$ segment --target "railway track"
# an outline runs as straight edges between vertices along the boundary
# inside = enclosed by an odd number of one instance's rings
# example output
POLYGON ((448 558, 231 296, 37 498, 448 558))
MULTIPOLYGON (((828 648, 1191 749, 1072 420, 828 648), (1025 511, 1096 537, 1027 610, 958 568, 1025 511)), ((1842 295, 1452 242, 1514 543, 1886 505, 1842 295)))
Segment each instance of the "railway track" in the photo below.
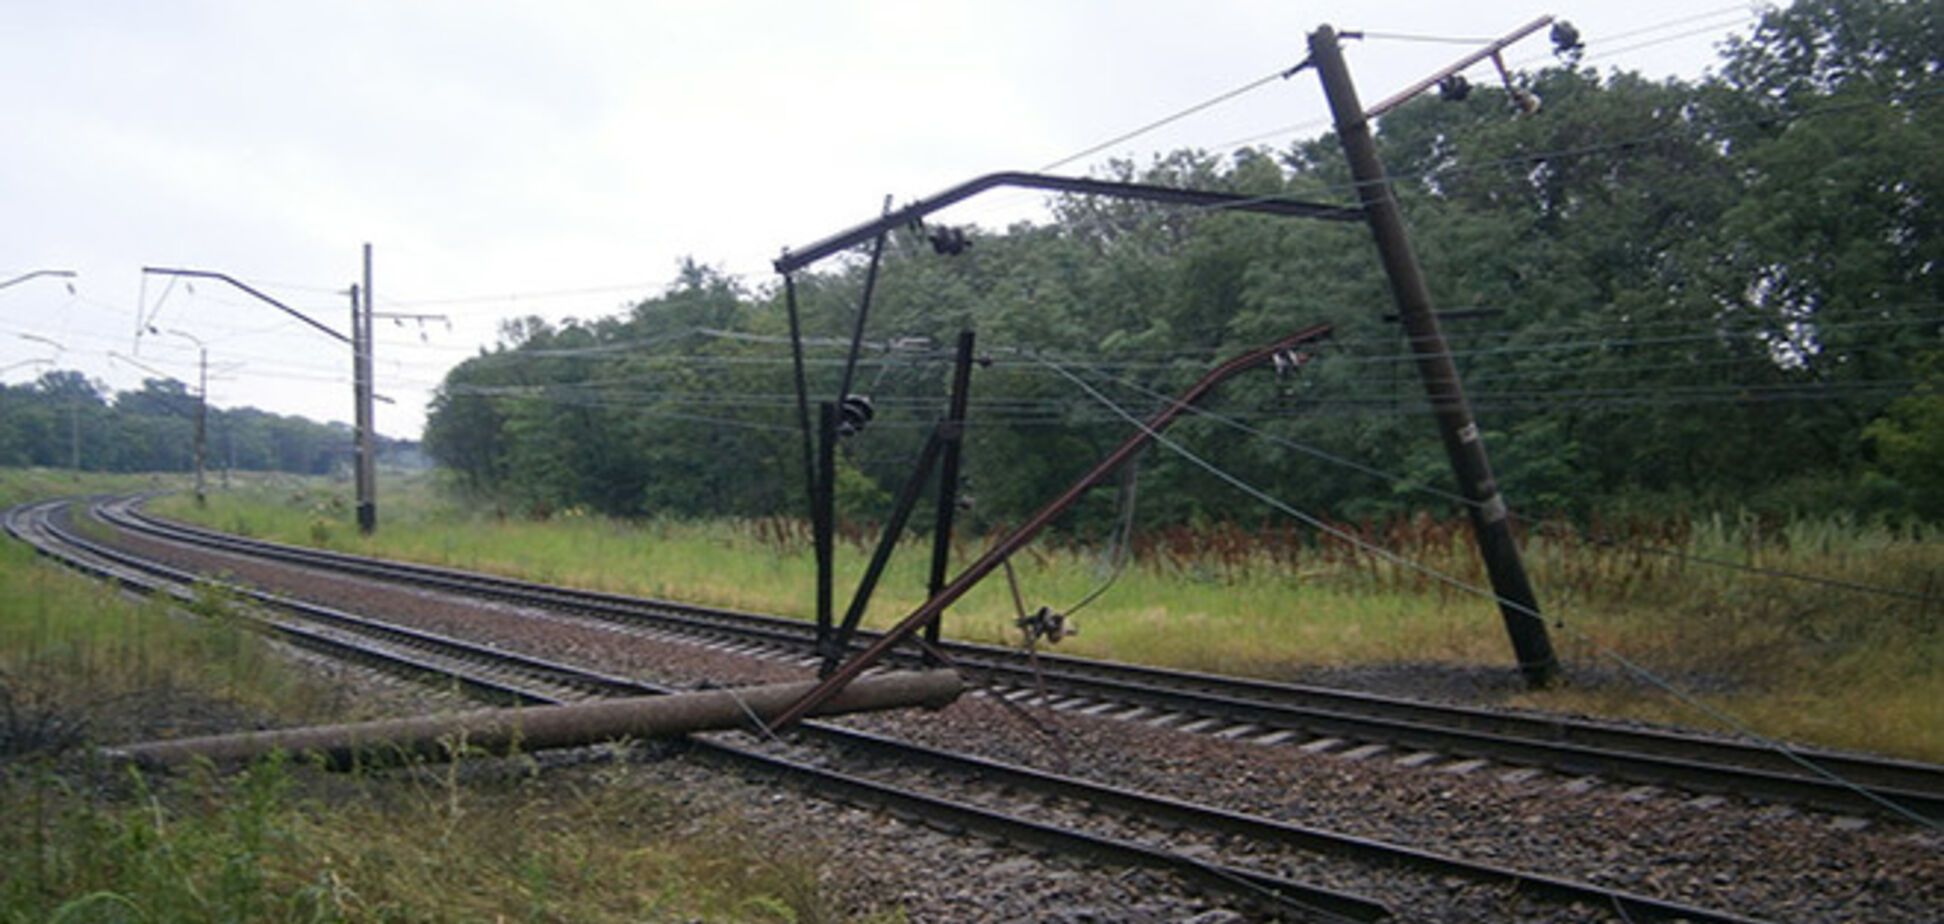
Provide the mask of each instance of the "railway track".
MULTIPOLYGON (((1377 884, 1379 891, 1449 895, 1454 879, 1472 884, 1472 899, 1489 905, 1475 914, 1555 917, 1567 906, 1573 918, 1611 914, 1623 920, 1745 921, 1749 918, 1586 883, 1394 845, 922 746, 815 721, 787 740, 767 739, 750 731, 691 737, 700 755, 750 773, 779 777, 810 791, 891 809, 949 829, 976 831, 1017 843, 1167 871, 1204 888, 1242 898, 1275 914, 1322 920, 1374 920, 1388 915, 1388 907, 1337 883, 1377 884), (1323 875, 1332 885, 1308 884, 1305 875, 1323 875)), ((667 688, 394 625, 245 588, 234 592, 282 615, 265 619, 264 628, 303 643, 328 626, 326 647, 391 670, 458 681, 465 692, 487 699, 543 703, 595 696, 665 692, 667 688), (306 623, 312 634, 287 635, 295 623, 306 623)), ((183 595, 195 575, 142 559, 77 534, 56 521, 57 503, 9 510, 6 531, 52 556, 137 591, 183 595)))
MULTIPOLYGON (((1429 771, 1481 772, 1493 764, 1514 775, 1540 769, 1566 777, 1564 784, 1581 790, 1610 781, 1633 787, 1669 787, 1705 798, 1731 796, 1867 815, 1904 814, 1944 821, 1944 766, 1808 748, 1784 750, 1750 742, 1577 719, 1447 705, 1318 687, 1245 679, 1040 654, 1037 669, 1016 651, 987 645, 947 643, 944 653, 1009 700, 1273 745, 1368 759, 1386 756, 1429 771)), ((798 660, 811 648, 814 628, 799 620, 539 584, 447 568, 380 560, 253 540, 155 518, 139 512, 139 497, 99 504, 102 518, 121 528, 161 538, 253 556, 524 605, 559 609, 623 624, 707 639, 727 650, 798 660)))

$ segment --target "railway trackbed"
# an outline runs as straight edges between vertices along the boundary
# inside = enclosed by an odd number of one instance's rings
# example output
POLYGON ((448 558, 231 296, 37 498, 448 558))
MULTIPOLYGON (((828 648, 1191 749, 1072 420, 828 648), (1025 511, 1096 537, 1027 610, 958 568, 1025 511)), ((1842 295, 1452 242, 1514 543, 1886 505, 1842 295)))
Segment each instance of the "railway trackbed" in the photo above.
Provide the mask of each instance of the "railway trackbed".
MULTIPOLYGON (((1944 766, 1816 749, 1780 749, 1743 741, 1564 717, 1458 706, 1324 688, 1177 671, 1039 653, 1037 668, 1013 649, 948 642, 945 654, 1011 700, 1279 745, 1372 758, 1387 755, 1430 771, 1481 772, 1488 760, 1518 774, 1540 767, 1582 788, 1607 782, 1798 804, 1834 811, 1879 815, 1899 809, 1935 821, 1944 820, 1944 766)), ((445 568, 366 558, 247 539, 154 518, 137 511, 137 498, 102 504, 101 517, 120 528, 233 552, 536 607, 551 608, 712 640, 734 650, 763 651, 796 659, 812 648, 813 628, 800 620, 552 586, 445 568)))
MULTIPOLYGON (((818 793, 883 807, 953 830, 969 830, 1040 848, 1164 870, 1212 891, 1240 897, 1272 913, 1322 919, 1371 919, 1400 908, 1408 918, 1749 920, 1738 910, 1715 910, 1594 883, 1531 872, 1375 839, 952 751, 831 723, 814 723, 782 741, 744 732, 694 736, 697 754, 818 793)), ((667 687, 241 588, 237 590, 273 612, 264 627, 299 643, 396 671, 440 677, 483 699, 535 703, 660 691, 667 687)), ((1335 727, 1302 738, 1288 733, 1315 727, 1269 716, 1266 692, 1284 687, 1161 672, 1163 684, 1106 700, 1099 691, 1132 683, 1115 668, 1082 662, 1072 677, 1049 666, 1047 706, 1074 714, 1121 715, 1130 727, 1195 727, 1224 741, 1315 748, 1335 727)), ((261 544, 136 517, 120 502, 103 505, 102 515, 122 528, 332 571, 354 571, 364 577, 536 605, 519 582, 261 544)), ((131 588, 177 594, 197 576, 148 561, 75 534, 51 516, 54 504, 9 511, 7 530, 45 551, 131 588)), ((538 587, 549 605, 663 634, 682 627, 633 610, 700 609, 538 587)), ((770 617, 698 610, 717 648, 800 658, 808 644, 722 628, 739 624, 781 630, 770 617)), ((953 645, 950 657, 1001 680, 1005 651, 953 645)), ((994 688, 992 698, 1031 699, 1023 686, 994 688)))

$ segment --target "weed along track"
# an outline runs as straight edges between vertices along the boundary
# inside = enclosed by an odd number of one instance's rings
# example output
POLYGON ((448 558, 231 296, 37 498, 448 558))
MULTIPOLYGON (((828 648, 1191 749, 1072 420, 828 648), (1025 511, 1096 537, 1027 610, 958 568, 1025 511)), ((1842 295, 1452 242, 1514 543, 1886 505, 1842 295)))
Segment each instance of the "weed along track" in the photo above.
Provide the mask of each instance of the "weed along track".
MULTIPOLYGON (((1430 773, 1509 774, 1529 778, 1537 768, 1573 789, 1646 794, 1640 787, 1664 787, 1699 797, 1726 795, 1895 818, 1895 806, 1933 820, 1944 819, 1944 766, 1804 748, 1788 753, 1749 742, 1571 718, 1439 704, 1354 692, 1039 654, 1037 667, 1015 650, 982 645, 943 643, 945 653, 1003 697, 1019 704, 1338 756, 1351 761, 1390 760, 1430 773)), ((124 530, 223 550, 552 611, 564 612, 660 640, 688 640, 736 655, 764 656, 805 665, 814 630, 799 620, 577 590, 441 568, 364 558, 247 539, 145 516, 126 500, 101 507, 100 515, 124 530)))
MULTIPOLYGON (((856 716, 808 725, 781 740, 743 731, 694 736, 690 754, 752 774, 784 777, 792 791, 856 801, 920 819, 950 834, 977 832, 1035 848, 1097 859, 1105 870, 1150 869, 1142 888, 1166 895, 1206 894, 1268 916, 1363 919, 1390 911, 1407 920, 1924 920, 1944 901, 1935 831, 1887 818, 1824 814, 1814 804, 1863 809, 1787 782, 1787 773, 1748 755, 1729 768, 1728 746, 1698 738, 1120 666, 1045 658, 1044 697, 1030 672, 998 649, 950 645, 947 655, 992 687, 939 712, 856 716), (1668 773, 1681 763, 1710 765, 1707 781, 1668 773)), ((158 588, 196 572, 224 574, 279 598, 276 626, 306 627, 368 662, 442 678, 481 698, 547 702, 694 686, 805 678, 806 631, 787 620, 669 605, 253 543, 138 518, 121 503, 100 510, 119 529, 111 544, 78 537, 41 507, 12 512, 9 532, 130 586, 158 588)), ((1938 768, 1845 756, 1839 775, 1934 816, 1938 768)), ((1027 877, 1039 861, 950 835, 947 847, 1027 877)), ((1197 906, 1185 897, 1142 913, 1165 918, 1197 906)), ((1095 874, 1125 884, 1127 872, 1095 874)))

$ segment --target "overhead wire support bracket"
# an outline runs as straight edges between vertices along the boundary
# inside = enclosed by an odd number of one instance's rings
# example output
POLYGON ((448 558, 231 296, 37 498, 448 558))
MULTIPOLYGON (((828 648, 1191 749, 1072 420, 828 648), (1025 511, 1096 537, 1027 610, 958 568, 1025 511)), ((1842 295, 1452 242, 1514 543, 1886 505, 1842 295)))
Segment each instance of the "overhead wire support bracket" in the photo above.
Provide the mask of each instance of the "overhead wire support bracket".
POLYGON ((432 322, 439 322, 450 323, 450 316, 440 313, 392 312, 383 312, 375 311, 371 313, 371 318, 397 321, 432 322))
POLYGON ((877 546, 824 655, 822 670, 826 674, 834 670, 849 647, 852 639, 926 484, 930 479, 947 442, 947 424, 942 421, 932 427, 917 461, 895 500, 892 514, 884 527, 877 546))
MULTIPOLYGON (((0 282, 0 288, 6 288, 35 278, 46 277, 57 277, 71 280, 77 276, 76 272, 69 270, 54 270, 42 269, 24 273, 0 282)), ((73 283, 68 282, 69 290, 73 291, 73 283)))
MULTIPOLYGON (((1399 106, 1450 77, 1488 58, 1498 61, 1499 70, 1504 74, 1504 66, 1499 56, 1504 49, 1554 22, 1554 16, 1543 15, 1448 65, 1389 97, 1363 110, 1364 119, 1374 119, 1399 106)), ((1345 32, 1340 37, 1349 37, 1353 34, 1345 32)))
POLYGON ((981 176, 895 210, 887 210, 882 216, 798 249, 785 252, 772 263, 778 273, 787 275, 834 254, 869 241, 890 230, 913 223, 930 214, 994 188, 1013 187, 1156 202, 1202 208, 1348 222, 1364 220, 1359 206, 1318 203, 1273 196, 1257 196, 1079 177, 1069 177, 1023 172, 1001 172, 981 176))
MULTIPOLYGON (((840 402, 849 400, 856 367, 866 328, 889 230, 888 226, 878 231, 874 238, 871 256, 858 307, 854 320, 853 331, 837 395, 840 402)), ((881 211, 889 212, 892 200, 892 196, 886 195, 881 211)))
POLYGON ((1240 373, 1270 363, 1276 355, 1331 334, 1330 325, 1315 325, 1233 358, 1214 369, 1149 419, 1144 425, 1066 489, 982 555, 941 590, 853 658, 838 668, 770 723, 771 732, 786 730, 839 692, 893 649, 942 615, 943 611, 1003 564, 1055 519, 1149 444, 1177 418, 1218 385, 1240 373))
POLYGON ((277 308, 346 345, 353 345, 353 339, 293 308, 281 301, 231 276, 219 272, 177 268, 143 267, 141 272, 146 275, 156 275, 212 279, 224 282, 277 308))
MULTIPOLYGON (((978 177, 895 210, 887 196, 878 218, 817 241, 800 250, 784 250, 772 265, 783 278, 812 526, 817 562, 815 648, 829 670, 841 659, 872 592, 883 561, 932 468, 942 465, 945 470, 940 486, 940 523, 936 530, 930 589, 939 595, 951 523, 950 507, 958 502, 956 472, 963 441, 965 377, 971 363, 971 336, 962 335, 955 377, 953 410, 931 435, 913 479, 899 498, 897 519, 839 625, 832 599, 834 544, 834 444, 841 436, 854 435, 870 417, 870 401, 850 392, 888 234, 899 228, 919 225, 926 216, 994 188, 1013 187, 1212 209, 1342 222, 1364 221, 1360 206, 1310 202, 1271 195, 1261 196, 1029 172, 1000 172, 978 177), (813 435, 795 273, 825 258, 867 242, 873 246, 837 395, 822 407, 818 431, 813 435)), ((940 253, 961 253, 966 243, 961 239, 945 246, 933 241, 940 253)), ((926 633, 937 639, 936 613, 926 633)), ((942 591, 955 596, 956 582, 942 591)))
MULTIPOLYGON (((971 368, 975 364, 974 351, 975 335, 971 329, 959 331, 956 344, 954 369, 946 419, 942 423, 941 435, 946 440, 940 464, 939 488, 933 527, 933 550, 927 584, 927 597, 936 595, 945 585, 957 512, 962 501, 960 468, 965 439, 965 423, 968 411, 971 368)), ((940 641, 940 620, 933 620, 926 628, 926 663, 936 663, 936 647, 940 641)))

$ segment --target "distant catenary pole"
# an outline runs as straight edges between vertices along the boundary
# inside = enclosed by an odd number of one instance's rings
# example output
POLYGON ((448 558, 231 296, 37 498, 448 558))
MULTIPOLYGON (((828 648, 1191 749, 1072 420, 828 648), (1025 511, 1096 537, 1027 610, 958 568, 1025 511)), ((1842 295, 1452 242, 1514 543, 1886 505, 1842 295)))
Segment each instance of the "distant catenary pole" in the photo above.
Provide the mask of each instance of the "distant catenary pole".
POLYGON ((373 325, 374 299, 373 294, 372 245, 366 242, 363 246, 362 319, 358 318, 354 303, 354 357, 357 364, 358 401, 357 436, 358 495, 357 516, 360 532, 368 535, 375 531, 377 521, 376 500, 374 438, 373 325))

